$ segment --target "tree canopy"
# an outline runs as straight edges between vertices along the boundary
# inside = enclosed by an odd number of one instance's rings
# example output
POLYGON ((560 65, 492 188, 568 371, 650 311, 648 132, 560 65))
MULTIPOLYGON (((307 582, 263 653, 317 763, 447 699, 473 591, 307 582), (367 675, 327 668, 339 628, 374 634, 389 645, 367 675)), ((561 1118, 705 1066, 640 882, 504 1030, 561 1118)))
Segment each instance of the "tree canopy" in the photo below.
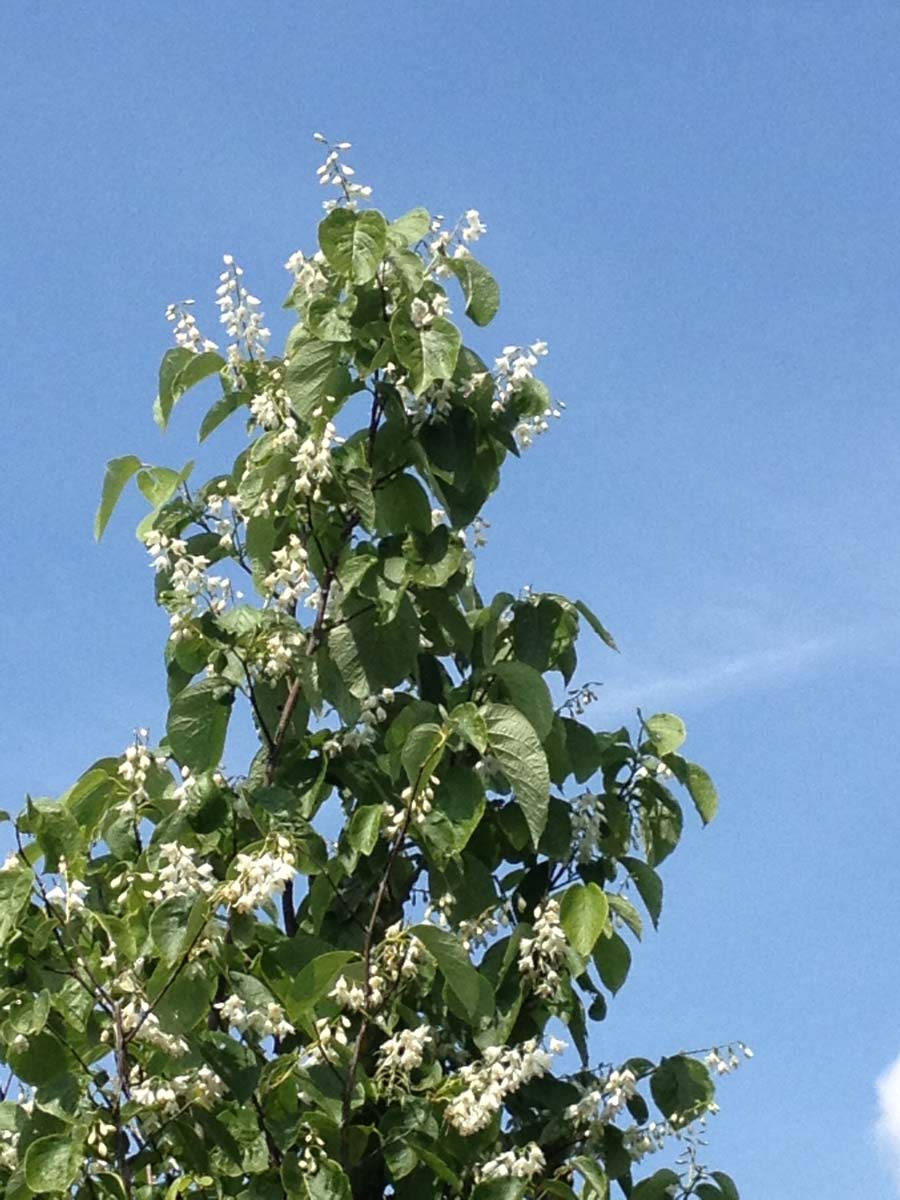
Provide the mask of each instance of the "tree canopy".
POLYGON ((125 752, 95 761, 59 799, 30 799, 11 821, 15 847, 0 871, 0 1054, 9 1071, 0 1110, 0 1172, 5 1196, 308 1198, 314 1200, 473 1196, 477 1200, 604 1200, 614 1189, 637 1200, 679 1196, 736 1200, 734 1181, 700 1162, 700 1132, 714 1105, 714 1079, 737 1065, 742 1044, 614 1063, 596 1060, 592 1030, 627 979, 634 944, 660 917, 664 889, 658 869, 681 839, 685 798, 706 824, 718 804, 709 774, 683 756, 684 723, 664 712, 600 733, 584 719, 595 692, 578 677, 579 638, 614 639, 584 601, 527 589, 485 597, 476 584, 476 551, 485 538, 483 512, 507 465, 546 430, 560 409, 535 373, 548 349, 542 341, 504 347, 489 365, 465 343, 450 306, 481 328, 498 312, 499 286, 471 250, 487 229, 475 209, 450 227, 420 207, 392 220, 373 208, 345 159, 346 143, 328 144, 319 177, 331 193, 314 252, 291 254, 288 308, 297 319, 279 356, 240 266, 226 255, 217 293, 225 350, 201 333, 191 300, 168 308, 177 346, 163 356, 154 415, 163 429, 188 391, 217 379, 220 391, 200 421, 200 441, 240 417, 247 439, 236 459, 207 479, 125 455, 108 463, 95 530, 100 537, 124 488, 133 480, 150 506, 137 531, 155 566, 156 600, 169 616, 165 663, 170 711, 161 739, 139 730, 125 752), (234 770, 228 732, 237 705, 248 709, 259 747, 244 771, 234 770), (671 1138, 680 1140, 679 1170, 646 1163, 671 1138))

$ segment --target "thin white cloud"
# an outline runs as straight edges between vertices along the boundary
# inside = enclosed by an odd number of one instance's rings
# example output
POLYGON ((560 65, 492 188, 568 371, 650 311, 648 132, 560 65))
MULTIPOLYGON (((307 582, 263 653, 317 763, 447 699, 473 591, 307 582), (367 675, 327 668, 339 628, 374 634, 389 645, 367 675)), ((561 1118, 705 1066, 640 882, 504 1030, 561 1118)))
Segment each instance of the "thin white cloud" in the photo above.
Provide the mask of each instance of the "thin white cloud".
POLYGON ((900 1055, 876 1082, 879 1114, 875 1129, 878 1141, 893 1170, 898 1187, 900 1189, 900 1055))
POLYGON ((637 705, 645 707, 658 703, 700 702, 731 693, 758 688, 804 672, 835 653, 847 639, 839 635, 826 635, 793 642, 777 648, 762 650, 725 658, 679 673, 628 682, 623 689, 610 682, 605 689, 603 697, 604 707, 617 710, 632 709, 637 705))

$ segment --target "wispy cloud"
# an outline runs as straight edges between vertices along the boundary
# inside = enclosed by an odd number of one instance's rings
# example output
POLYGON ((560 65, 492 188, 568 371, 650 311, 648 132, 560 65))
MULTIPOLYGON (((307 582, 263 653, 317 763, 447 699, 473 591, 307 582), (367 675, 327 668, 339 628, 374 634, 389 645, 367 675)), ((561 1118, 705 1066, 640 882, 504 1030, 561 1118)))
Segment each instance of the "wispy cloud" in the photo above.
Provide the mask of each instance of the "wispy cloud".
POLYGON ((663 703, 696 702, 706 701, 731 693, 759 688, 803 673, 838 652, 849 640, 847 634, 828 634, 792 641, 777 647, 719 658, 696 667, 662 676, 648 676, 645 680, 631 678, 621 689, 611 681, 603 693, 604 706, 618 710, 663 703))
POLYGON ((879 1115, 876 1125, 876 1135, 885 1155, 889 1160, 894 1172, 898 1187, 900 1187, 900 1055, 880 1077, 876 1083, 879 1111, 879 1115))

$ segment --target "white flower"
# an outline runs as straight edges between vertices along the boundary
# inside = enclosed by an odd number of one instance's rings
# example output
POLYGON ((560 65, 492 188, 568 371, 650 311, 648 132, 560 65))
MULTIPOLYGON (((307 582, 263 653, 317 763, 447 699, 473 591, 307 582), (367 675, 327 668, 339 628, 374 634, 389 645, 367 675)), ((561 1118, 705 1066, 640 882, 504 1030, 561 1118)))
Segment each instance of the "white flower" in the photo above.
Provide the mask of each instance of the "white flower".
POLYGON ((560 905, 555 899, 549 899, 544 906, 535 909, 534 936, 521 938, 518 952, 520 973, 531 981, 536 994, 551 1000, 557 993, 561 981, 559 970, 563 960, 567 943, 560 921, 560 905))
POLYGON ((379 1071, 384 1073, 399 1072, 407 1074, 421 1066, 426 1047, 433 1040, 428 1026, 423 1024, 414 1029, 405 1029, 385 1041, 379 1050, 379 1071))
POLYGON ((236 874, 222 887, 221 896, 224 903, 239 912, 251 912, 267 903, 276 895, 280 895, 289 881, 294 878, 296 861, 289 839, 282 835, 275 835, 272 849, 266 849, 250 854, 241 852, 235 859, 236 874))
MULTIPOLYGON (((552 1065, 553 1053, 543 1049, 535 1037, 517 1047, 489 1047, 484 1050, 482 1059, 463 1068, 452 1078, 463 1085, 447 1106, 444 1117, 462 1136, 469 1136, 486 1127, 501 1108, 506 1097, 534 1078, 541 1078, 552 1065)), ((556 1042, 555 1047, 564 1047, 564 1043, 556 1042)))

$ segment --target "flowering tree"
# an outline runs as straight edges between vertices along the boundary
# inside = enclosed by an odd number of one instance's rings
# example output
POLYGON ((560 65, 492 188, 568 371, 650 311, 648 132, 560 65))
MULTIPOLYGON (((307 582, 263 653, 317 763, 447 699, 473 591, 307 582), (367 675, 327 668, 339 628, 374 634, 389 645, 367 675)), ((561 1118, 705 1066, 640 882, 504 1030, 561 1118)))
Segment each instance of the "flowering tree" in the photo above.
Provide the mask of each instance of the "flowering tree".
POLYGON ((334 189, 313 255, 292 254, 289 307, 297 317, 282 357, 271 353, 259 301, 246 290, 242 269, 226 256, 217 301, 229 343, 224 353, 201 335, 189 301, 169 308, 177 345, 163 357, 155 416, 163 427, 184 392, 213 376, 222 390, 200 424, 201 441, 236 413, 246 418, 247 443, 233 464, 196 487, 190 473, 120 457, 109 464, 96 526, 100 536, 123 488, 132 477, 151 506, 138 531, 156 567, 156 597, 171 621, 165 656, 170 704, 165 737, 154 745, 142 729, 123 755, 96 761, 59 800, 30 800, 12 823, 15 848, 0 871, 1 1055, 9 1070, 0 1107, 0 1168, 7 1196, 312 1198, 465 1197, 489 1200, 606 1198, 612 1183, 636 1200, 668 1196, 735 1199, 731 1178, 700 1165, 698 1131, 714 1104, 713 1076, 733 1069, 742 1046, 615 1063, 594 1062, 589 1030, 626 979, 642 906, 655 926, 663 898, 658 868, 680 838, 683 812, 670 786, 681 785, 706 823, 717 807, 709 775, 679 754, 685 727, 669 713, 638 719, 636 729, 597 733, 580 719, 594 694, 577 681, 577 640, 583 629, 615 648, 611 637, 585 603, 531 590, 485 599, 476 587, 474 549, 483 543, 483 511, 503 468, 560 414, 534 371, 547 345, 507 346, 489 369, 449 319, 451 301, 480 327, 498 310, 498 285, 469 249, 486 230, 474 209, 452 229, 418 208, 395 220, 359 206, 371 190, 355 183, 341 144, 329 145, 319 178, 334 189), (232 708, 246 703, 260 745, 244 774, 223 765, 232 708), (634 1168, 673 1136, 681 1141, 677 1163, 633 1184, 634 1168))

